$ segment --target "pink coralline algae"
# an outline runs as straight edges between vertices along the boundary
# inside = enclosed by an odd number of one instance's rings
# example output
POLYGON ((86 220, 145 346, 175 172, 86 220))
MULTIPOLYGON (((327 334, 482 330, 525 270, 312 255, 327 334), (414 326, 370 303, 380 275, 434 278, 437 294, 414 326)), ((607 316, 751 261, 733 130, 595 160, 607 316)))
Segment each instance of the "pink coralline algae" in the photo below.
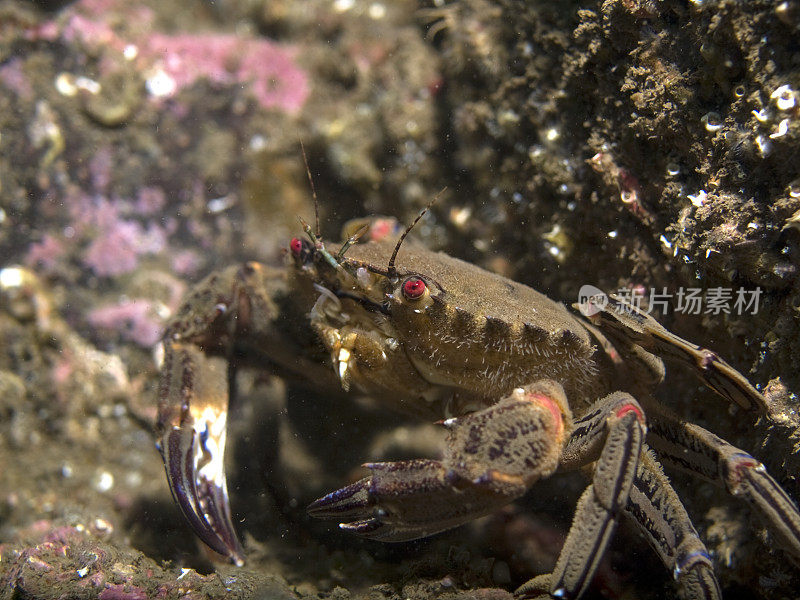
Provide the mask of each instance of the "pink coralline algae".
POLYGON ((155 58, 156 62, 173 81, 176 91, 188 86, 202 78, 219 85, 249 84, 249 88, 257 102, 264 108, 278 108, 290 113, 297 113, 302 107, 309 93, 309 85, 306 73, 297 66, 291 55, 290 51, 267 40, 243 39, 234 35, 220 34, 189 34, 169 35, 153 33, 141 47, 142 56, 155 58))
MULTIPOLYGON (((243 595, 225 587, 224 579, 215 573, 203 577, 193 570, 186 569, 177 578, 173 569, 166 570, 126 545, 118 543, 114 546, 92 532, 93 526, 60 526, 50 521, 41 520, 18 532, 14 540, 0 543, 3 567, 0 571, 0 596, 18 598, 95 598, 101 600, 199 599, 237 597, 243 595)), ((275 584, 263 597, 287 598, 293 596, 285 585, 275 584)), ((236 584, 238 591, 246 588, 241 584, 236 584)), ((231 579, 247 578, 244 574, 231 579)))
POLYGON ((0 83, 12 91, 23 100, 30 100, 33 96, 33 88, 23 68, 21 58, 14 58, 4 64, 0 65, 0 83))
POLYGON ((196 274, 202 264, 202 257, 196 252, 192 250, 179 250, 172 255, 171 264, 172 270, 180 275, 188 276, 196 274))
POLYGON ((138 587, 130 585, 116 584, 106 584, 107 587, 99 594, 98 598, 101 600, 147 600, 148 598, 146 591, 138 587))
POLYGON ((102 232, 100 236, 91 243, 85 252, 84 261, 98 276, 117 276, 134 270, 138 263, 139 250, 137 241, 141 233, 141 226, 137 223, 129 221, 119 221, 114 227, 102 232))
POLYGON ((124 220, 119 220, 100 232, 99 236, 89 245, 84 254, 84 263, 92 269, 97 275, 113 277, 133 271, 138 265, 139 255, 159 253, 166 245, 166 232, 157 225, 150 224, 146 230, 139 222, 124 220))
POLYGON ((76 187, 65 194, 63 203, 70 221, 63 234, 44 233, 40 241, 31 244, 25 258, 25 263, 51 273, 56 272, 59 266, 70 262, 71 256, 78 252, 80 262, 97 276, 114 277, 132 272, 139 266, 140 258, 145 255, 160 253, 167 248, 169 237, 178 225, 173 218, 162 220, 155 218, 166 203, 166 196, 163 190, 157 187, 145 187, 140 189, 135 200, 115 198, 110 199, 102 195, 88 193, 76 187))
POLYGON ((103 146, 95 152, 89 163, 89 171, 93 189, 98 192, 105 192, 110 184, 114 163, 114 159, 113 150, 108 146, 103 146))
POLYGON ((140 255, 158 253, 166 247, 168 232, 161 226, 152 222, 145 225, 135 220, 123 218, 123 214, 131 211, 131 202, 122 200, 111 200, 99 196, 93 198, 84 195, 70 202, 69 209, 76 222, 91 231, 77 231, 93 239, 83 253, 83 261, 96 275, 111 277, 120 275, 133 271, 138 265, 140 255))
POLYGON ((91 311, 88 316, 89 323, 94 327, 110 330, 120 333, 122 337, 144 347, 151 347, 161 339, 163 332, 162 322, 157 316, 155 307, 151 301, 144 299, 134 299, 132 300, 124 300, 118 304, 114 305, 99 307, 91 311))
POLYGON ((166 33, 151 30, 154 17, 151 9, 118 0, 79 0, 65 10, 60 19, 48 22, 28 31, 28 38, 52 40, 59 38, 70 44, 80 42, 91 48, 123 53, 132 47, 136 49, 136 59, 139 70, 147 75, 147 86, 153 98, 168 97, 202 79, 221 86, 239 86, 249 91, 262 108, 281 110, 290 114, 297 114, 309 96, 310 88, 307 73, 295 62, 294 49, 263 38, 245 37, 233 34, 203 33, 166 33), (127 23, 124 30, 119 23, 127 23))
POLYGON ((140 215, 153 215, 157 214, 163 209, 166 204, 166 196, 164 192, 161 188, 148 186, 140 189, 137 194, 135 205, 135 211, 140 215))
POLYGON ((58 262, 64 251, 64 247, 63 242, 51 234, 45 234, 41 240, 32 244, 29 249, 26 256, 25 263, 31 265, 41 265, 47 270, 51 271, 55 269, 58 262))
POLYGON ((140 189, 135 200, 108 198, 102 195, 88 193, 78 188, 71 189, 63 196, 63 204, 70 222, 62 234, 45 233, 40 240, 29 247, 25 259, 27 265, 42 268, 45 272, 54 273, 60 265, 69 264, 72 254, 79 253, 79 261, 97 276, 114 277, 132 272, 139 266, 140 258, 145 255, 157 254, 167 249, 169 238, 177 226, 174 219, 157 220, 158 212, 166 204, 166 196, 163 190, 157 187, 145 187, 140 189))

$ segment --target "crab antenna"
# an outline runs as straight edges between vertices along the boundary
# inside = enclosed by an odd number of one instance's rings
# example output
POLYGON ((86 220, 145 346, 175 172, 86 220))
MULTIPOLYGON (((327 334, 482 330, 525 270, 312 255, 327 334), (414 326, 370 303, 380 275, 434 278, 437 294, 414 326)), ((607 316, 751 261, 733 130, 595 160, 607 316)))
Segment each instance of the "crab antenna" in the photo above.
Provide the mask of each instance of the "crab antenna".
POLYGON ((405 230, 400 237, 396 245, 388 264, 387 271, 389 278, 393 281, 397 279, 397 274, 395 266, 396 257, 404 240, 408 234, 439 198, 448 188, 444 187, 431 199, 427 206, 423 209, 409 226, 405 230))
POLYGON ((300 144, 305 166, 314 202, 315 216, 315 234, 318 239, 320 236, 320 227, 319 214, 318 201, 313 180, 303 142, 300 139, 300 144))
POLYGON ((314 245, 317 252, 322 256, 324 260, 336 270, 341 272, 343 269, 338 259, 340 257, 333 257, 325 248, 322 242, 312 230, 310 225, 301 217, 298 217, 305 233, 307 234, 314 245))

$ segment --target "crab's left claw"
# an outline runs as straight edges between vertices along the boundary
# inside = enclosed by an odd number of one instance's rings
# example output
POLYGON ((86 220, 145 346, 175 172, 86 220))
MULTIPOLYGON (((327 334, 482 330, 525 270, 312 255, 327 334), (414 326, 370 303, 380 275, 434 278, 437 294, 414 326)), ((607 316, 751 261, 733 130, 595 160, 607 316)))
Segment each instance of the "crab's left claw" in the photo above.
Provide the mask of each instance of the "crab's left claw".
POLYGON ((207 545, 240 567, 244 562, 244 552, 232 524, 224 465, 228 397, 226 364, 222 359, 210 357, 194 344, 185 344, 168 339, 165 343, 165 360, 159 392, 158 443, 173 496, 195 532, 207 545))

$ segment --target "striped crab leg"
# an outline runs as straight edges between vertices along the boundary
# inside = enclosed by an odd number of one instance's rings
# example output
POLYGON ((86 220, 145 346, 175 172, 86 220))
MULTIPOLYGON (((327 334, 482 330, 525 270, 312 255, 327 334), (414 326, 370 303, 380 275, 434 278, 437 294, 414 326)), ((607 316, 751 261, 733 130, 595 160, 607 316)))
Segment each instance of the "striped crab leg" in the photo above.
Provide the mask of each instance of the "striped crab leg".
POLYGON ((764 466, 752 456, 701 427, 681 420, 662 407, 648 407, 652 427, 649 442, 659 461, 666 466, 683 471, 722 487, 735 497, 746 502, 769 530, 777 544, 786 551, 795 563, 800 564, 800 511, 796 503, 767 471, 764 466))
POLYGON ((755 389, 745 377, 714 352, 683 339, 669 331, 648 314, 612 294, 600 304, 593 299, 573 306, 612 339, 623 344, 633 343, 663 359, 690 366, 700 380, 730 402, 746 410, 768 415, 772 413, 772 408, 764 396, 755 389))

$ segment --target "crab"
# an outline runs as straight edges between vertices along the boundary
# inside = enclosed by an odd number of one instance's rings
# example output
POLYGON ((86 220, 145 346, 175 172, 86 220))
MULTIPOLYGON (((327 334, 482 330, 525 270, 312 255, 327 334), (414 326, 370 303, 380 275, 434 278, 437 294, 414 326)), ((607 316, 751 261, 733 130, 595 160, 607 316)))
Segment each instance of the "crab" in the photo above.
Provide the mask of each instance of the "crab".
POLYGON ((539 575, 515 591, 518 597, 578 598, 586 591, 622 514, 631 519, 675 578, 684 598, 713 599, 721 596, 711 557, 661 466, 682 470, 719 485, 744 502, 762 519, 773 540, 795 563, 800 562, 800 513, 795 503, 756 459, 703 428, 685 421, 655 400, 652 389, 665 378, 664 359, 685 365, 721 397, 754 415, 770 415, 774 409, 747 379, 716 354, 672 334, 649 315, 615 296, 585 298, 574 312, 527 286, 404 240, 414 223, 396 241, 386 234, 386 221, 374 218, 349 227, 343 244, 326 244, 311 226, 289 242, 283 269, 250 261, 210 275, 191 292, 166 330, 159 394, 158 443, 174 498, 201 541, 240 566, 246 556, 232 524, 223 463, 232 362, 268 368, 283 377, 301 377, 328 388, 359 389, 391 409, 442 423, 448 436, 441 458, 365 464, 370 475, 314 501, 307 510, 314 517, 339 519, 341 529, 372 539, 394 542, 426 537, 485 515, 523 495, 539 479, 590 466, 592 479, 578 501, 573 522, 552 574, 539 575))

